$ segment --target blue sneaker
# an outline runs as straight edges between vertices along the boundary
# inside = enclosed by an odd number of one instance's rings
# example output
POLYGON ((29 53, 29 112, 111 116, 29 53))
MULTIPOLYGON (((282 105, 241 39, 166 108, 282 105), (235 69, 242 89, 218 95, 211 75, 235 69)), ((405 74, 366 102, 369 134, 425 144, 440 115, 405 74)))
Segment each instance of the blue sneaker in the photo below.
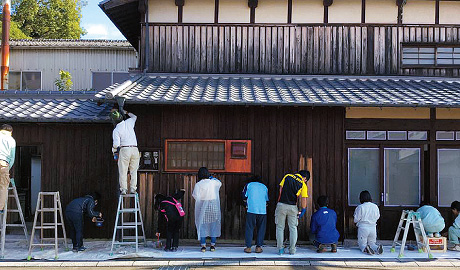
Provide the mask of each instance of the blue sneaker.
POLYGON ((283 255, 284 253, 284 248, 280 248, 278 251, 278 255, 283 255))

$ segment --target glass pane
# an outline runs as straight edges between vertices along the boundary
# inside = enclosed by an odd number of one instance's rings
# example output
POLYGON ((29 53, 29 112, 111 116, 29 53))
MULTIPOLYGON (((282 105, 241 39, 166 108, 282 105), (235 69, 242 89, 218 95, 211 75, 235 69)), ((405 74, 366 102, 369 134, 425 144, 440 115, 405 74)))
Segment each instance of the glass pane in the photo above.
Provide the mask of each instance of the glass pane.
POLYGON ((128 72, 114 72, 113 75, 113 84, 117 83, 121 83, 129 79, 130 77, 128 72))
POLYGON ((436 134, 436 140, 454 140, 455 138, 455 133, 452 131, 437 131, 436 134))
POLYGON ((405 131, 388 131, 388 140, 407 140, 407 132, 405 131))
POLYGON ((99 91, 103 90, 108 87, 112 84, 111 81, 112 74, 109 72, 94 72, 92 75, 92 89, 99 91))
POLYGON ((403 53, 418 53, 418 48, 413 48, 415 47, 410 48, 407 47, 403 48, 403 53))
POLYGON ((418 59, 403 59, 402 63, 405 65, 414 65, 418 64, 418 59))
POLYGON ((15 90, 21 90, 20 87, 20 72, 9 72, 9 82, 8 89, 15 90))
POLYGON ((370 192, 374 203, 380 204, 379 171, 379 148, 350 148, 348 151, 348 167, 349 205, 359 205, 359 195, 361 191, 366 190, 370 192))
POLYGON ((449 207, 454 200, 459 200, 460 188, 460 166, 457 165, 460 164, 460 149, 439 149, 438 152, 438 202, 439 206, 449 207))
POLYGON ((422 53, 433 53, 435 52, 435 48, 421 47, 420 49, 419 47, 419 52, 422 53))
POLYGON ((443 53, 451 53, 453 52, 453 48, 443 47, 439 47, 437 50, 438 54, 443 53))
POLYGON ((420 148, 386 148, 384 151, 384 157, 385 161, 384 173, 385 201, 385 205, 394 206, 418 206, 420 202, 420 148))
POLYGON ((365 140, 366 138, 366 132, 364 131, 346 131, 346 139, 349 140, 365 140))
POLYGON ((434 62, 434 58, 432 59, 421 59, 419 60, 419 64, 424 65, 434 65, 435 61, 434 62))
POLYGON ((427 140, 427 131, 409 131, 408 134, 408 140, 427 140))
POLYGON ((41 88, 41 73, 39 72, 23 72, 22 75, 22 90, 40 90, 41 88))
POLYGON ((370 140, 386 140, 386 131, 368 131, 367 134, 367 139, 370 140))

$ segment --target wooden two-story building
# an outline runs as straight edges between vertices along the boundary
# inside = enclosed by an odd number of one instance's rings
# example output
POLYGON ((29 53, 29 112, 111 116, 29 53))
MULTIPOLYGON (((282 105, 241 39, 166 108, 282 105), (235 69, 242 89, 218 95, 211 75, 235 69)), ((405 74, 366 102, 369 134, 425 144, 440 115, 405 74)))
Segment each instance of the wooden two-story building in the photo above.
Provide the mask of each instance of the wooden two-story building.
MULTIPOLYGON (((448 223, 452 221, 449 207, 451 202, 460 199, 460 19, 460 1, 424 0, 189 0, 105 0, 99 5, 137 51, 139 56, 137 76, 122 84, 115 84, 84 102, 103 102, 105 107, 119 97, 125 100, 125 108, 138 115, 136 130, 142 154, 139 189, 148 236, 152 237, 156 226, 152 200, 156 193, 170 193, 179 188, 186 188, 184 203, 187 213, 181 237, 195 238, 192 191, 196 180, 195 173, 200 166, 208 166, 222 181, 223 239, 243 239, 245 210, 241 204, 240 192, 250 174, 260 174, 269 186, 268 229, 265 239, 275 239, 274 212, 279 182, 285 173, 311 166, 312 176, 309 194, 314 200, 320 195, 329 195, 331 207, 338 211, 338 229, 344 238, 354 238, 356 233, 352 218, 360 190, 368 189, 381 210, 379 236, 383 239, 393 239, 401 209, 416 209, 423 200, 439 208, 448 223)), ((18 118, 7 111, 0 114, 0 120, 11 122, 20 130, 18 145, 42 145, 42 190, 61 190, 65 201, 93 188, 103 188, 106 196, 102 205, 108 224, 113 224, 116 198, 116 164, 110 161, 110 124, 103 122, 91 123, 91 115, 67 121, 57 114, 48 119, 43 115, 16 123, 18 118), (77 155, 71 146, 73 141, 78 141, 77 155), (35 129, 41 136, 30 139, 35 129), (98 158, 92 163, 93 154, 98 158)), ((300 223, 300 240, 308 240, 308 223, 306 219, 300 223)), ((109 228, 102 233, 93 231, 92 236, 111 237, 109 228)), ((19 97, 9 97, 10 103, 26 101, 19 97)), ((71 99, 72 95, 60 95, 61 99, 71 99)))

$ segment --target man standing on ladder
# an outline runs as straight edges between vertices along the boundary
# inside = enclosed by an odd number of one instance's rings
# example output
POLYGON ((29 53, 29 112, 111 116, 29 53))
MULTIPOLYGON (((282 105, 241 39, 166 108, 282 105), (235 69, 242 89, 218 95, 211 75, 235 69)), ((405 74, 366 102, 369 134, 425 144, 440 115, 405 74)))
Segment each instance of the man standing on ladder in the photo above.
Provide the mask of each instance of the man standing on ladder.
POLYGON ((0 128, 0 214, 3 213, 5 205, 8 195, 8 189, 10 181, 10 177, 9 172, 14 163, 15 159, 16 142, 12 135, 13 130, 12 126, 7 124, 3 124, 0 128))
POLYGON ((113 131, 113 144, 112 151, 116 157, 118 151, 118 166, 119 176, 120 192, 124 195, 128 192, 127 179, 128 168, 130 173, 130 184, 129 193, 137 193, 137 171, 139 166, 140 156, 137 146, 137 138, 134 129, 137 117, 136 115, 126 112, 129 117, 126 121, 118 110, 113 110, 110 115, 112 120, 116 126, 113 131))

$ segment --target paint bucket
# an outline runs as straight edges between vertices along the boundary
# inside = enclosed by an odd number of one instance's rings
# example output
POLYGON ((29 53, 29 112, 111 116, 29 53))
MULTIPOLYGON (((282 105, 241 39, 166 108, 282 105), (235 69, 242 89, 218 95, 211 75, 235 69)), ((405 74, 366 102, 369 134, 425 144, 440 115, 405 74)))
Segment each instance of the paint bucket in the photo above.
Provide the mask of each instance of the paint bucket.
POLYGON ((104 219, 102 218, 96 218, 95 225, 98 227, 102 227, 103 225, 104 219))

